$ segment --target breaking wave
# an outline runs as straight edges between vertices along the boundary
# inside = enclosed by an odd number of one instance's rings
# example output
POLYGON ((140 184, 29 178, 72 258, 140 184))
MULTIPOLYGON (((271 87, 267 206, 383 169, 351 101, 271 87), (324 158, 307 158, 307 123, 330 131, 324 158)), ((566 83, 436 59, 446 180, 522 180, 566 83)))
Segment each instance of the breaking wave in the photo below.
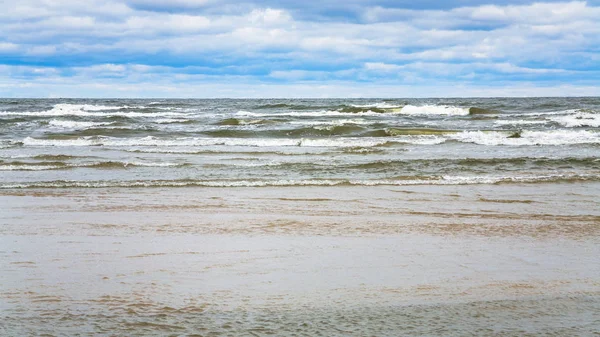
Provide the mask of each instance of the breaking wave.
MULTIPOLYGON (((240 138, 245 135, 249 137, 257 133, 253 131, 235 130, 220 130, 213 132, 212 137, 174 138, 163 139, 150 136, 139 138, 120 138, 97 136, 91 136, 68 139, 43 139, 28 137, 19 142, 26 146, 113 146, 117 147, 130 146, 162 146, 166 147, 183 146, 215 146, 219 145, 232 146, 277 147, 283 146, 360 147, 378 146, 388 143, 423 144, 440 144, 447 141, 454 141, 491 146, 503 145, 510 146, 555 145, 600 144, 600 133, 586 130, 518 131, 465 131, 426 129, 411 129, 389 128, 369 137, 287 138, 240 138)), ((297 136, 302 137, 307 132, 317 133, 321 135, 329 135, 335 132, 344 133, 361 130, 359 126, 343 126, 320 130, 312 128, 291 131, 277 131, 291 133, 295 132, 297 136)))
POLYGON ((41 117, 64 116, 98 117, 110 117, 114 116, 127 117, 167 117, 171 116, 178 117, 186 117, 188 114, 180 112, 164 111, 157 112, 153 109, 149 109, 144 107, 138 108, 133 108, 126 106, 121 106, 117 107, 113 106, 104 106, 81 104, 56 104, 52 109, 44 111, 4 111, 0 112, 0 116, 28 116, 41 117), (142 112, 138 110, 150 110, 142 112), (128 110, 135 110, 133 111, 126 111, 128 110))

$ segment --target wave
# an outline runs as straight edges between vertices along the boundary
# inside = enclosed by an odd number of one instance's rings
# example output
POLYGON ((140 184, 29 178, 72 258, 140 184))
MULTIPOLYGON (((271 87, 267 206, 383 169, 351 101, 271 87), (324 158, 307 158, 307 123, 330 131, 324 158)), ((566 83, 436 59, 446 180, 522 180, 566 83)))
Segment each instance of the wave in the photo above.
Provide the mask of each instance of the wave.
POLYGON ((269 113, 252 112, 250 111, 241 110, 236 113, 236 116, 243 117, 284 117, 282 116, 291 117, 327 117, 350 116, 362 115, 367 116, 383 116, 386 115, 368 110, 360 112, 343 112, 336 110, 305 111, 284 111, 269 113))
POLYGON ((179 118, 176 119, 172 118, 161 118, 163 119, 158 119, 151 122, 158 124, 190 124, 194 122, 195 121, 187 119, 179 118))
POLYGON ((313 126, 336 126, 352 124, 359 125, 367 125, 378 124, 377 121, 368 120, 363 118, 352 118, 348 119, 336 119, 314 120, 298 120, 286 121, 286 124, 294 125, 313 126))
POLYGON ((362 115, 369 116, 402 115, 434 115, 461 116, 491 114, 498 114, 498 111, 475 107, 462 107, 442 105, 423 105, 419 106, 411 105, 400 106, 385 104, 373 105, 344 105, 336 107, 328 107, 319 111, 292 111, 264 112, 238 111, 237 116, 261 117, 278 116, 313 117, 338 116, 349 116, 362 115))
POLYGON ((538 157, 512 157, 508 158, 469 158, 449 159, 443 158, 425 159, 391 160, 378 160, 361 163, 343 165, 340 167, 347 170, 354 169, 389 169, 408 168, 415 169, 420 171, 424 168, 434 168, 437 170, 447 170, 456 171, 474 169, 495 170, 494 166, 500 167, 504 166, 511 170, 524 168, 529 170, 533 167, 537 168, 554 169, 558 167, 562 169, 568 168, 572 169, 576 167, 581 168, 589 168, 596 169, 600 163, 600 158, 594 157, 572 157, 560 158, 538 157))
MULTIPOLYGON (((294 147, 288 147, 287 151, 282 149, 272 150, 263 150, 259 148, 249 147, 244 148, 236 147, 222 148, 218 150, 208 149, 198 149, 197 147, 183 148, 162 148, 156 147, 154 148, 136 148, 126 149, 125 152, 140 153, 154 153, 171 154, 210 155, 237 154, 247 156, 270 156, 274 155, 281 156, 319 156, 325 154, 334 154, 338 152, 323 151, 318 148, 303 148, 307 150, 299 151, 294 147)), ((357 148, 348 148, 348 153, 352 153, 352 150, 357 148)), ((374 149, 373 152, 382 151, 374 149)))
POLYGON ((227 118, 216 123, 213 125, 227 126, 248 125, 265 124, 274 123, 277 121, 260 119, 248 120, 233 118, 227 118))
POLYGON ((361 114, 382 114, 388 112, 394 112, 387 109, 372 107, 363 107, 349 106, 345 106, 334 110, 342 113, 361 114))
POLYGON ((351 107, 362 108, 367 108, 386 109, 393 109, 402 108, 402 105, 399 105, 391 104, 387 102, 381 102, 377 103, 371 103, 363 105, 351 105, 351 107))
MULTIPOLYGON (((104 106, 80 104, 56 104, 51 110, 41 111, 4 111, 0 112, 0 116, 28 116, 41 117, 64 116, 100 117, 109 117, 113 116, 128 117, 179 117, 177 116, 184 117, 189 115, 185 113, 165 111, 166 112, 154 112, 152 108, 151 110, 146 112, 134 111, 121 111, 127 109, 132 109, 131 107, 123 106, 104 106)), ((136 108, 136 110, 144 109, 148 110, 148 108, 142 107, 136 108)))
POLYGON ((250 138, 257 137, 257 138, 266 137, 291 137, 295 138, 306 137, 342 136, 356 135, 358 133, 365 130, 364 128, 356 125, 320 125, 322 126, 305 127, 293 129, 268 130, 228 129, 213 130, 201 132, 212 137, 250 138))
POLYGON ((555 175, 494 176, 442 176, 402 177, 391 179, 363 180, 335 179, 278 180, 192 180, 188 179, 178 180, 147 180, 125 181, 80 181, 68 180, 21 183, 6 183, 0 184, 0 189, 49 188, 107 188, 118 187, 129 188, 152 187, 189 187, 193 186, 206 187, 284 187, 307 186, 379 186, 383 185, 394 186, 419 185, 463 185, 486 184, 500 184, 521 183, 519 184, 568 182, 583 181, 600 181, 600 175, 587 174, 557 174, 555 175))
POLYGON ((48 122, 49 125, 63 128, 76 129, 82 129, 100 126, 110 125, 114 123, 91 122, 72 121, 58 120, 52 120, 48 122))
POLYGON ((159 146, 164 147, 187 146, 217 146, 221 145, 228 146, 274 147, 289 146, 328 147, 345 147, 368 146, 375 146, 387 143, 389 141, 384 139, 364 138, 355 138, 351 137, 341 138, 305 139, 275 138, 267 138, 263 139, 257 138, 250 139, 236 138, 188 138, 162 139, 149 136, 141 138, 123 138, 101 137, 83 137, 72 139, 40 139, 28 137, 24 139, 21 143, 26 146, 112 146, 116 147, 139 146, 159 146))
POLYGON ((568 115, 572 115, 580 113, 598 113, 598 111, 596 110, 584 109, 568 109, 564 110, 559 110, 545 111, 533 112, 517 113, 512 115, 525 116, 538 116, 543 117, 547 116, 568 115))
POLYGON ((327 109, 328 107, 329 106, 321 105, 308 105, 298 104, 280 103, 277 103, 273 104, 268 104, 260 105, 254 108, 254 109, 261 110, 284 109, 289 110, 316 110, 327 109))
POLYGON ((571 128, 574 127, 582 127, 586 126, 591 127, 600 127, 600 114, 588 113, 579 111, 573 114, 565 116, 557 117, 552 117, 548 119, 552 121, 560 124, 563 126, 571 128))
POLYGON ((13 165, 7 164, 9 165, 0 164, 0 171, 35 171, 54 170, 58 170, 67 168, 66 166, 54 165, 13 165))
POLYGON ((500 125, 538 125, 547 124, 548 122, 549 121, 529 120, 499 120, 494 122, 495 124, 500 125))
MULTIPOLYGON (((382 131, 386 136, 354 137, 302 138, 234 138, 222 133, 223 138, 177 138, 163 139, 150 136, 139 138, 119 138, 100 136, 90 136, 74 138, 48 139, 43 139, 28 137, 19 142, 13 140, 13 144, 20 144, 27 146, 110 146, 118 147, 137 146, 165 147, 188 146, 230 146, 275 147, 299 146, 314 147, 367 147, 387 145, 393 143, 423 145, 433 145, 451 141, 491 146, 505 145, 510 146, 555 145, 600 144, 600 133, 584 130, 520 131, 515 132, 503 131, 462 131, 423 129, 391 129, 382 131)), ((347 132, 347 129, 335 127, 330 130, 320 130, 320 132, 329 133, 334 132, 337 128, 338 132, 347 132)), ((248 131, 247 136, 257 135, 254 131, 248 131)))
POLYGON ((414 135, 444 135, 456 133, 461 132, 454 130, 432 129, 428 128, 386 128, 385 133, 390 136, 414 135))
POLYGON ((469 114, 472 115, 476 115, 495 114, 499 114, 500 112, 500 111, 492 109, 480 108, 476 107, 473 107, 469 108, 469 114))
POLYGON ((509 134, 505 132, 493 131, 486 132, 482 131, 465 131, 447 136, 452 140, 467 143, 473 143, 481 145, 495 146, 499 145, 516 146, 553 145, 599 144, 600 144, 600 133, 586 131, 554 130, 552 131, 522 131, 509 134))
POLYGON ((31 171, 54 170, 60 170, 80 168, 112 169, 121 169, 135 167, 177 167, 186 166, 189 164, 162 162, 140 162, 102 161, 104 162, 82 163, 50 162, 40 162, 36 163, 24 162, 4 162, 0 163, 0 171, 31 171))
POLYGON ((466 108, 453 106, 435 105, 425 105, 421 106, 407 105, 400 110, 400 113, 404 114, 415 115, 445 115, 462 116, 466 116, 470 114, 470 108, 466 108))
MULTIPOLYGON (((32 155, 34 156, 25 155, 18 158, 30 158, 38 160, 55 161, 63 161, 75 159, 86 158, 93 158, 90 156, 77 156, 73 155, 57 154, 43 154, 39 155, 32 155)), ((13 158, 17 158, 15 157, 10 157, 13 158)))

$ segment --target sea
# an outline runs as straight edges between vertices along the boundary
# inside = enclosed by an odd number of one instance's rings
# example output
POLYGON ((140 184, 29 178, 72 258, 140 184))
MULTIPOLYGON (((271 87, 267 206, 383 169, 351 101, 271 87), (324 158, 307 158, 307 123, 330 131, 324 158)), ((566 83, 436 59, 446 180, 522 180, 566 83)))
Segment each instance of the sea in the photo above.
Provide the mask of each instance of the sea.
POLYGON ((0 336, 598 336, 600 322, 600 97, 572 98, 302 99, 0 99, 0 336))
POLYGON ((445 99, 211 99, 205 100, 147 99, 0 99, 0 189, 137 187, 141 188, 198 186, 219 187, 378 185, 424 185, 542 183, 600 180, 600 98, 477 98, 445 99))

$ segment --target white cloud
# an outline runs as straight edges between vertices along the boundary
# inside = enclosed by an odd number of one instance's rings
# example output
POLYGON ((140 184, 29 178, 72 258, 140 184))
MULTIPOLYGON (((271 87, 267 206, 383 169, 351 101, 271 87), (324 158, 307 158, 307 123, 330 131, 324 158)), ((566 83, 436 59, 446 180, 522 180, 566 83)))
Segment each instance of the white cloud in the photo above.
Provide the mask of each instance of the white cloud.
POLYGON ((128 3, 135 6, 144 6, 162 8, 176 7, 193 8, 204 7, 210 4, 218 3, 218 0, 170 0, 167 2, 163 0, 129 0, 128 3))
POLYGON ((15 44, 16 43, 4 42, 0 42, 0 52, 5 52, 16 51, 19 49, 19 45, 15 44))
POLYGON ((278 25, 289 24, 292 20, 290 14, 283 10, 277 9, 267 8, 265 9, 256 9, 249 13, 248 17, 251 23, 255 24, 272 25, 278 25))
POLYGON ((56 46, 52 45, 41 45, 37 46, 33 46, 29 48, 26 52, 26 55, 41 56, 46 56, 54 54, 58 51, 57 50, 56 46))
MULTIPOLYGON (((364 81, 368 82, 417 83, 454 76, 454 83, 481 81, 500 84, 512 75, 531 81, 546 81, 549 77, 572 76, 569 81, 592 81, 599 60, 600 30, 600 8, 581 1, 507 5, 484 5, 441 10, 412 10, 377 7, 359 7, 361 0, 353 4, 363 12, 359 21, 331 18, 327 21, 317 21, 308 16, 297 17, 293 9, 262 6, 258 3, 245 3, 234 10, 227 9, 232 3, 214 0, 175 0, 168 3, 156 0, 90 0, 85 2, 72 0, 24 0, 17 2, 0 2, 0 54, 19 60, 35 59, 63 65, 65 59, 92 66, 60 68, 75 73, 81 80, 104 76, 120 76, 123 81, 169 80, 186 81, 219 81, 239 76, 255 82, 276 80, 292 82, 364 81), (192 69, 185 64, 210 64, 192 69), (148 66, 143 63, 160 64, 164 66, 148 66), (168 11, 179 7, 186 10, 168 11)), ((36 76, 34 71, 12 69, 12 76, 36 76)), ((52 76, 62 76, 60 69, 52 76)), ((557 83, 543 82, 545 87, 557 83)))

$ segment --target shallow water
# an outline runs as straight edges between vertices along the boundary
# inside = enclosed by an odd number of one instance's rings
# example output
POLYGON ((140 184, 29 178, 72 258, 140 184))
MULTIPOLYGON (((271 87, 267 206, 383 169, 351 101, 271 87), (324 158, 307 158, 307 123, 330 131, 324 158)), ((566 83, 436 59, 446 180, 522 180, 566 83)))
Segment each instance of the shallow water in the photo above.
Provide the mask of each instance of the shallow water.
POLYGON ((596 261, 600 251, 600 229, 599 184, 591 182, 511 185, 387 186, 189 188, 23 189, 0 191, 0 248, 2 332, 6 335, 191 335, 415 335, 507 335, 591 335, 600 329, 600 266, 596 261))

